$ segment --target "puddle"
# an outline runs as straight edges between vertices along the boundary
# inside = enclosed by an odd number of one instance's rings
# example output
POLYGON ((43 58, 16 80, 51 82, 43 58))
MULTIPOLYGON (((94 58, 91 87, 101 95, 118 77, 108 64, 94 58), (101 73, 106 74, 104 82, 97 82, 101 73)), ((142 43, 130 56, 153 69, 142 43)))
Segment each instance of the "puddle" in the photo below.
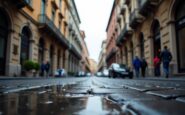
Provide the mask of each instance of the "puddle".
POLYGON ((11 93, 0 95, 0 115, 116 115, 120 115, 122 111, 120 106, 104 98, 104 95, 94 96, 95 95, 81 94, 76 94, 66 93, 65 91, 70 89, 74 87, 71 86, 50 86, 50 87, 34 89, 35 90, 29 90, 23 91, 16 93, 11 93))

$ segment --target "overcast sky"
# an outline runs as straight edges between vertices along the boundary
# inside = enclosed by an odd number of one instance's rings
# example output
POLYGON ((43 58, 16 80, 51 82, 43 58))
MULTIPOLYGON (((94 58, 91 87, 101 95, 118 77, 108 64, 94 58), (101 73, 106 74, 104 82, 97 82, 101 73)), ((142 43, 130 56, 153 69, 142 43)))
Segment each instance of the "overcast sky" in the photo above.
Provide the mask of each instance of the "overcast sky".
POLYGON ((86 41, 88 49, 90 54, 90 58, 95 59, 95 61, 98 61, 99 54, 101 49, 101 44, 104 39, 106 39, 106 29, 109 18, 114 0, 75 0, 75 1, 77 8, 81 21, 80 29, 85 31, 86 37, 86 41))

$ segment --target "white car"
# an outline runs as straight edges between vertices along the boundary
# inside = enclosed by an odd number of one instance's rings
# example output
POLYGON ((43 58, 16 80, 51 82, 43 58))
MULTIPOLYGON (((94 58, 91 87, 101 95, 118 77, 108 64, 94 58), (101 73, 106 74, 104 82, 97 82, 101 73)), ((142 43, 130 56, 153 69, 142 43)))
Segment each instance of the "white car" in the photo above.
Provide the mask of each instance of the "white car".
POLYGON ((108 77, 109 75, 109 70, 108 69, 104 69, 102 72, 102 76, 104 77, 108 77))

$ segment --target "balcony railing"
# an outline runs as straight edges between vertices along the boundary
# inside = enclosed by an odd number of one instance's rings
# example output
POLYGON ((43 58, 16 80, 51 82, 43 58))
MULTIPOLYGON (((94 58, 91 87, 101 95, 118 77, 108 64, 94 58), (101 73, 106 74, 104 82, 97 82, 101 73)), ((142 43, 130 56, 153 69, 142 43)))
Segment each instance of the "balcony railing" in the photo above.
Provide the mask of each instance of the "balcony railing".
POLYGON ((140 7, 139 10, 140 13, 145 16, 149 13, 152 11, 150 10, 153 10, 158 4, 159 6, 159 3, 163 0, 138 0, 139 6, 140 7))
POLYGON ((144 17, 140 14, 139 15, 139 11, 140 10, 136 9, 130 14, 130 24, 129 22, 130 28, 131 26, 134 30, 136 28, 138 24, 142 23, 144 21, 144 17))
POLYGON ((28 5, 30 4, 28 4, 29 0, 9 0, 19 9, 20 9, 28 5))
POLYGON ((56 37, 59 41, 63 43, 63 45, 65 45, 68 49, 69 45, 69 42, 67 40, 60 31, 55 25, 52 20, 49 19, 45 14, 41 14, 40 16, 39 14, 39 27, 40 29, 44 29, 48 31, 45 32, 50 31, 48 32, 52 34, 50 35, 54 35, 54 37, 56 37))
POLYGON ((128 23, 126 23, 123 29, 120 34, 116 40, 116 45, 119 46, 121 45, 125 38, 126 37, 132 34, 133 32, 134 31, 130 28, 128 23))

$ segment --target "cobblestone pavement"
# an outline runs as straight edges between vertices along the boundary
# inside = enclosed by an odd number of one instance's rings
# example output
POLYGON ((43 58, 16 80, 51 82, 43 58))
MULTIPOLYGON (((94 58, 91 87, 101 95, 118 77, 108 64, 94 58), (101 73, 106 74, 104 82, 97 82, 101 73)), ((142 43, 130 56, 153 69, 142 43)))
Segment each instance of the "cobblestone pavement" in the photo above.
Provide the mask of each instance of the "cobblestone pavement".
POLYGON ((155 78, 155 79, 150 78, 142 79, 111 79, 107 78, 95 77, 87 78, 89 77, 79 78, 70 78, 33 78, 23 79, 25 78, 19 79, 6 79, 0 80, 0 89, 1 93, 18 92, 16 91, 31 89, 46 86, 60 85, 68 87, 61 89, 66 93, 72 95, 82 95, 80 94, 86 95, 101 96, 103 95, 106 99, 118 104, 122 111, 118 114, 129 114, 156 115, 162 115, 160 114, 169 115, 167 114, 174 115, 184 115, 185 111, 185 79, 165 79, 161 78, 159 79, 155 78))

